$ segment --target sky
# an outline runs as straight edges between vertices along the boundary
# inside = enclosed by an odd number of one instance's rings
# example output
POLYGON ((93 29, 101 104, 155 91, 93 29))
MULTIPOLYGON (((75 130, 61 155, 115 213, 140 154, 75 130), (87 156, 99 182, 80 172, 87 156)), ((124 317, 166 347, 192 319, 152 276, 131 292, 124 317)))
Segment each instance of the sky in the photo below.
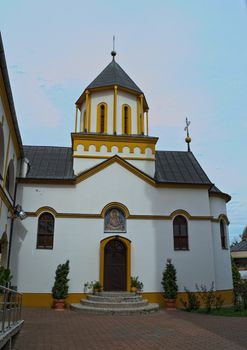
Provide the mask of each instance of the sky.
POLYGON ((71 146, 70 132, 74 130, 75 110, 75 102, 85 88, 105 67, 111 61, 112 37, 116 36, 116 60, 144 92, 149 105, 149 135, 160 137, 156 149, 163 150, 186 150, 184 125, 186 116, 191 121, 190 132, 192 138, 191 149, 212 182, 222 191, 231 195, 232 199, 228 204, 229 231, 231 240, 239 237, 247 223, 247 154, 247 8, 245 0, 127 0, 123 1, 109 0, 72 0, 68 1, 60 0, 0 0, 0 28, 4 44, 12 90, 23 143, 30 145, 50 145, 71 146))

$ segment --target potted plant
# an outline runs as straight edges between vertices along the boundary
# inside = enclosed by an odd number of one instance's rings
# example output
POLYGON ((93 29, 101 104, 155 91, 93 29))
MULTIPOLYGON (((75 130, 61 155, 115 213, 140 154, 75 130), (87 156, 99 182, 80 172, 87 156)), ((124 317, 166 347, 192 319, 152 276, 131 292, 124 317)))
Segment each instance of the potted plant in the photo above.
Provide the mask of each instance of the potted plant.
POLYGON ((64 310, 65 304, 65 300, 68 295, 68 287, 69 289, 68 283, 69 279, 67 278, 69 273, 69 260, 67 260, 66 263, 58 265, 56 270, 55 277, 55 281, 52 290, 52 294, 54 301, 54 306, 55 310, 64 310))
POLYGON ((100 282, 101 281, 95 281, 93 284, 93 291, 94 293, 99 292, 102 290, 102 286, 100 282))
POLYGON ((175 309, 176 307, 176 300, 178 288, 177 284, 176 271, 176 270, 170 259, 167 259, 166 267, 165 268, 163 274, 162 282, 161 282, 164 292, 164 296, 166 300, 166 308, 169 309, 175 309))
POLYGON ((139 276, 133 277, 132 275, 131 277, 131 292, 141 292, 143 289, 143 284, 140 280, 139 282, 139 276))

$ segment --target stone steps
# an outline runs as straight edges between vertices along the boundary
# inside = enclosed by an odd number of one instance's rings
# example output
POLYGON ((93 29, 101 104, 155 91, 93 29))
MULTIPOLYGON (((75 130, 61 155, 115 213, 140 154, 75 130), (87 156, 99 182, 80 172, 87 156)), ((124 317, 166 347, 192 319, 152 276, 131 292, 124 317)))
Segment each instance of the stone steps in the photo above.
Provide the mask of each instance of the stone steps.
POLYGON ((96 308, 85 306, 81 304, 71 304, 70 306, 72 310, 82 312, 86 314, 93 314, 98 315, 102 314, 107 315, 116 315, 114 314, 121 315, 144 314, 154 312, 159 310, 159 305, 157 304, 148 304, 147 306, 136 308, 96 308))
POLYGON ((114 296, 110 298, 106 296, 101 296, 92 294, 88 294, 90 295, 87 295, 87 299, 92 301, 105 302, 109 302, 109 298, 112 302, 120 303, 118 302, 137 302, 142 300, 142 298, 140 295, 130 296, 114 296))
POLYGON ((81 305, 89 307, 102 308, 134 308, 132 307, 137 308, 142 307, 148 305, 148 301, 144 299, 140 301, 132 302, 127 302, 123 301, 119 302, 113 301, 94 301, 86 299, 82 299, 80 302, 81 305))
POLYGON ((150 304, 147 300, 143 299, 141 295, 133 293, 127 292, 99 292, 95 294, 91 294, 87 295, 87 299, 82 299, 79 304, 70 304, 71 309, 77 311, 82 312, 88 314, 105 314, 112 315, 116 314, 120 315, 143 314, 157 311, 159 308, 159 304, 150 304))

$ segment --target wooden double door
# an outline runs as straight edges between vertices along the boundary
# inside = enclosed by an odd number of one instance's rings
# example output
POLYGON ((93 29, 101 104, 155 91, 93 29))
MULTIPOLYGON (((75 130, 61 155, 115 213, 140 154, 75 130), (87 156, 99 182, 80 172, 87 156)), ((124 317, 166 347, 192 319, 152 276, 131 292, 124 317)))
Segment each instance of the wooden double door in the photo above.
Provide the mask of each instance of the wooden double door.
POLYGON ((125 291, 127 288, 127 251, 126 247, 122 241, 118 239, 111 239, 106 245, 104 249, 104 291, 125 291))

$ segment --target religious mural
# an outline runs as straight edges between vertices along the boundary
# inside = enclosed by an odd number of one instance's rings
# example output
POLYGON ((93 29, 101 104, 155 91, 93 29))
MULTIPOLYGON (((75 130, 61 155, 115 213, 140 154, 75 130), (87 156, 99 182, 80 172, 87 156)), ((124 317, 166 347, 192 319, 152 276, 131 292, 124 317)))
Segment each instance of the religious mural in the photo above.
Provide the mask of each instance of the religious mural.
POLYGON ((104 231, 107 232, 126 232, 126 220, 124 214, 120 209, 116 208, 112 208, 107 211, 105 216, 104 231))

